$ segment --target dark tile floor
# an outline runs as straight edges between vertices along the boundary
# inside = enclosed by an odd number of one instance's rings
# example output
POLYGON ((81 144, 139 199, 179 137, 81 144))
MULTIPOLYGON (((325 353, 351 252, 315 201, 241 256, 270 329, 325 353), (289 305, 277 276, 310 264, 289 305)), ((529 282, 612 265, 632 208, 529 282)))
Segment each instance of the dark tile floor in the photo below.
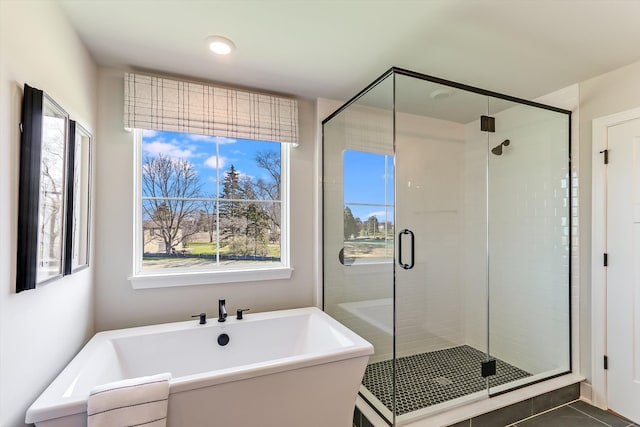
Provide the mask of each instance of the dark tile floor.
MULTIPOLYGON (((373 363, 367 366, 363 381, 363 385, 390 410, 392 410, 394 393, 396 391, 396 414, 401 415, 487 389, 487 379, 481 376, 481 364, 486 360, 487 354, 467 345, 446 349, 397 358, 395 364, 396 368, 394 374, 394 362, 390 360, 373 363), (392 387, 395 376, 397 387, 392 387)), ((495 359, 496 363, 496 374, 489 379, 489 385, 493 387, 530 376, 530 374, 499 359, 495 359)))
POLYGON ((599 409, 581 401, 576 401, 542 414, 511 425, 514 427, 614 427, 640 427, 632 422, 614 415, 608 412, 599 409))
MULTIPOLYGON (((510 424, 506 427, 640 427, 640 425, 630 421, 606 411, 601 410, 582 401, 574 401, 572 402, 530 418, 510 424)), ((489 414, 486 414, 470 420, 458 423, 449 427, 504 427, 506 423, 504 421, 500 422, 501 416, 486 418, 489 414)), ((353 427, 374 427, 356 408, 354 415, 354 423, 353 427)))

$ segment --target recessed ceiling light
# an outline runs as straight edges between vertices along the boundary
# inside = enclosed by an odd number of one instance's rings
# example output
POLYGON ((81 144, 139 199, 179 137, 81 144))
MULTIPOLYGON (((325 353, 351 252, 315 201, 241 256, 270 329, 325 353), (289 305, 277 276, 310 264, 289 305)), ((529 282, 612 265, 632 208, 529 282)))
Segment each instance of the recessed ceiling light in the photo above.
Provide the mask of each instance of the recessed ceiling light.
POLYGON ((437 89, 430 93, 430 97, 435 100, 439 100, 447 98, 453 95, 454 91, 450 89, 446 89, 442 88, 443 89, 437 89))
POLYGON ((229 39, 225 37, 221 36, 211 36, 206 39, 206 42, 210 50, 215 53, 221 55, 227 55, 231 53, 235 48, 235 44, 229 39))

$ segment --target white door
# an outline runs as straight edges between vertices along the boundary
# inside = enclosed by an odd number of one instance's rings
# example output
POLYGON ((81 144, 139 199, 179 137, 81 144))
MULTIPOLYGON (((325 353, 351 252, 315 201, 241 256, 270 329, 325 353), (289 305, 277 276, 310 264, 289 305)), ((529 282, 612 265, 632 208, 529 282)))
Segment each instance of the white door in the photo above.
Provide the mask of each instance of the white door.
POLYGON ((607 205, 607 246, 608 260, 606 285, 607 289, 607 352, 608 356, 607 389, 608 406, 611 410, 640 423, 640 119, 635 119, 608 128, 607 205))

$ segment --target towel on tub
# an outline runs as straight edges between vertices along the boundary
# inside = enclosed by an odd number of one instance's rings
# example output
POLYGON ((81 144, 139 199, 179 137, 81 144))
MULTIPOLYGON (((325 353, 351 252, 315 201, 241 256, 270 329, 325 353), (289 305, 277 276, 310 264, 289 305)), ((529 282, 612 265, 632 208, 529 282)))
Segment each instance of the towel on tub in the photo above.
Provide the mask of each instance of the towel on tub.
POLYGON ((169 382, 172 374, 164 373, 156 375, 118 381, 98 386, 91 390, 88 401, 87 414, 87 427, 123 427, 130 426, 165 427, 167 414, 169 389, 169 382))

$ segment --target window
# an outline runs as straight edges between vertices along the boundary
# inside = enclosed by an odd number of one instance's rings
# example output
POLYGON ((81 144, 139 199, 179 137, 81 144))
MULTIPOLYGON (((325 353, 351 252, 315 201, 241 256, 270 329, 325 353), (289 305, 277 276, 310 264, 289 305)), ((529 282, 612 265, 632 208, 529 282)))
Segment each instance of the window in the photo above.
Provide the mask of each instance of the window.
POLYGON ((149 287, 281 278, 289 277, 291 273, 288 263, 288 190, 288 160, 289 144, 165 131, 135 130, 137 175, 136 254, 134 287, 149 287))
POLYGON ((288 179, 290 146, 298 144, 298 107, 295 99, 189 81, 135 73, 124 73, 124 128, 136 130, 135 240, 134 273, 131 279, 134 288, 156 287, 289 278, 292 271, 289 265, 288 232, 288 179))
POLYGON ((393 257, 394 233, 394 207, 393 156, 389 155, 351 150, 345 150, 343 154, 344 176, 344 212, 343 216, 344 226, 344 264, 390 261, 393 257))

